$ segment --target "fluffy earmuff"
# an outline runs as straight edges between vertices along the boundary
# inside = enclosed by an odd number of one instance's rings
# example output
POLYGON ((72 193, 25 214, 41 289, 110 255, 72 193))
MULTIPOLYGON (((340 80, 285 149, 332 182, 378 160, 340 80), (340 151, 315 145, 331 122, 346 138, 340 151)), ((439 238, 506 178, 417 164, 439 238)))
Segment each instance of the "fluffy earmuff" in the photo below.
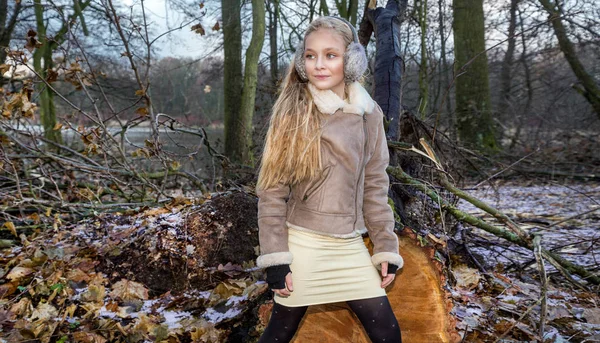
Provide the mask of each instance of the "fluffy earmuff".
MULTIPOLYGON (((353 42, 347 46, 344 56, 344 75, 346 84, 359 80, 366 70, 368 66, 368 62, 364 48, 358 41, 358 35, 354 27, 345 19, 337 17, 330 17, 343 21, 351 30, 353 34, 353 42)), ((305 63, 304 52, 305 40, 302 40, 298 46, 295 53, 294 60, 296 70, 299 76, 302 81, 308 81, 305 63)))

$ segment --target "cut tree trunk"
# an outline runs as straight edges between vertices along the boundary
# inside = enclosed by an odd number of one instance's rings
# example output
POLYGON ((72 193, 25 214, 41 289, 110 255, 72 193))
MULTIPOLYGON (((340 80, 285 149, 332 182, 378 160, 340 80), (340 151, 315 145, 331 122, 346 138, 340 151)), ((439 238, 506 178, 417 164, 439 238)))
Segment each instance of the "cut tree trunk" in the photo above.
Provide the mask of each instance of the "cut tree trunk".
MULTIPOLYGON (((446 281, 439 262, 433 258, 434 254, 433 248, 420 246, 411 229, 407 228, 399 238, 399 248, 404 260, 404 267, 398 271, 395 281, 387 289, 387 294, 401 329, 403 342, 418 343, 459 342, 460 337, 454 328, 455 324, 454 318, 449 314, 452 304, 443 288, 446 281)), ((332 343, 344 342, 365 343, 370 342, 365 331, 357 318, 345 303, 335 303, 323 305, 310 306, 292 342, 297 343, 313 342, 332 343)), ((365 243, 371 248, 369 239, 365 237, 365 243)))

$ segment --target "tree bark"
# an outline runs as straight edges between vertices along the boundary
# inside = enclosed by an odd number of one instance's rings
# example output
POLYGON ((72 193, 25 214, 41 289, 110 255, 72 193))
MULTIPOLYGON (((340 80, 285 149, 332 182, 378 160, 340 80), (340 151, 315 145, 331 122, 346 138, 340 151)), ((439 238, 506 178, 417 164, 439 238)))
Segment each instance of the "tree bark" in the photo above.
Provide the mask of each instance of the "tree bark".
POLYGON ((464 145, 473 148, 482 148, 489 151, 495 151, 497 147, 491 112, 488 66, 485 50, 483 0, 453 0, 454 15, 453 26, 454 30, 456 90, 456 105, 457 129, 460 139, 464 145))
MULTIPOLYGON (((22 3, 19 1, 15 3, 13 9, 12 14, 9 19, 9 15, 8 0, 0 0, 0 65, 6 61, 7 53, 6 49, 8 48, 11 40, 13 31, 22 8, 22 3)), ((0 87, 6 83, 6 81, 0 74, 0 87)))
POLYGON ((268 10, 269 14, 269 29, 270 51, 270 68, 272 84, 275 86, 277 84, 279 76, 278 60, 277 43, 278 45, 277 36, 277 25, 279 18, 279 0, 269 0, 270 5, 268 10))
MULTIPOLYGON (((385 8, 377 7, 379 8, 367 10, 367 18, 374 30, 376 38, 376 54, 374 76, 375 88, 374 99, 381 107, 385 115, 388 123, 387 134, 388 138, 392 140, 398 140, 399 136, 399 121, 401 110, 401 83, 403 63, 399 39, 400 35, 400 27, 407 5, 407 0, 389 0, 385 8)), ((360 42, 368 41, 368 37, 363 36, 360 42)))
POLYGON ((514 105, 510 99, 511 83, 511 71, 515 47, 516 15, 518 4, 520 0, 511 0, 508 34, 508 44, 506 53, 503 60, 501 74, 501 88, 500 101, 498 111, 500 113, 508 114, 508 108, 514 105))
MULTIPOLYGON (((52 50, 51 42, 48 40, 43 16, 44 10, 41 0, 34 0, 34 9, 36 20, 36 27, 38 36, 43 45, 36 49, 33 54, 34 64, 34 68, 43 79, 47 79, 48 71, 53 69, 52 50)), ((39 105, 40 113, 40 117, 44 132, 44 137, 56 143, 62 143, 62 137, 60 131, 54 129, 57 123, 56 114, 54 103, 54 95, 50 88, 46 86, 43 82, 39 82, 37 88, 40 95, 40 101, 39 105)))
POLYGON ((242 49, 241 28, 240 15, 241 5, 240 0, 222 0, 222 9, 224 42, 224 125, 225 147, 225 155, 233 161, 239 163, 243 162, 243 148, 246 137, 243 133, 243 124, 239 116, 240 110, 243 78, 242 77, 242 59, 241 55, 242 49))
POLYGON ((419 93, 418 102, 419 106, 418 111, 422 120, 425 119, 429 96, 428 73, 427 71, 428 67, 428 61, 426 41, 427 31, 427 7, 428 5, 427 0, 415 0, 415 7, 417 14, 418 22, 420 29, 421 36, 420 37, 420 43, 421 55, 419 69, 419 93))
POLYGON ((255 102, 257 82, 257 73, 259 56, 263 46, 265 35, 265 6, 263 0, 252 0, 252 37, 246 53, 244 80, 243 90, 241 102, 240 119, 243 123, 243 131, 239 133, 244 138, 239 148, 241 152, 240 160, 246 164, 253 165, 253 161, 251 152, 252 142, 252 121, 254 113, 255 102))
POLYGON ((581 84, 583 90, 579 87, 575 88, 579 93, 581 93, 592 106, 598 117, 600 118, 600 89, 593 78, 585 69, 583 65, 578 58, 572 43, 568 38, 566 31, 561 18, 561 9, 549 0, 539 0, 541 4, 549 14, 551 20, 552 26, 559 43, 559 46, 571 68, 581 84))
MULTIPOLYGON (((445 88, 444 93, 445 94, 442 98, 445 103, 448 119, 450 136, 455 139, 456 137, 456 132, 455 128, 456 126, 454 114, 452 110, 451 98, 449 94, 451 86, 450 84, 448 75, 449 69, 446 57, 446 40, 444 26, 445 22, 444 13, 444 4, 445 0, 438 0, 438 8, 439 12, 438 17, 440 32, 441 56, 441 68, 440 72, 444 87, 445 88)), ((441 113, 441 107, 440 110, 441 113)))

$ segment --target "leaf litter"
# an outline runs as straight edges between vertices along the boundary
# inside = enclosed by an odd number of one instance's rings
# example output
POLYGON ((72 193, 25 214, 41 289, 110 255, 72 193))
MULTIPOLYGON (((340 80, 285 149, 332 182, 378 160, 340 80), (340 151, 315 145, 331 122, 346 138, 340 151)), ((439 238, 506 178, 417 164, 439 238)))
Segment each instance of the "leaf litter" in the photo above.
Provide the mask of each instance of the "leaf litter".
POLYGON ((254 264, 257 239, 256 200, 250 196, 239 193, 205 198, 195 203, 183 201, 160 208, 145 208, 125 213, 106 214, 55 230, 35 234, 27 238, 28 244, 21 247, 7 248, 0 251, 3 273, 0 289, 0 336, 4 342, 17 342, 26 340, 90 342, 147 341, 184 342, 223 342, 250 313, 254 303, 266 292, 267 286, 254 264))
MULTIPOLYGON (((456 327, 464 342, 600 342, 600 316, 598 290, 586 291, 575 289, 563 281, 555 268, 546 261, 545 266, 548 275, 552 281, 547 285, 547 309, 543 338, 539 332, 541 317, 541 284, 533 253, 525 249, 512 245, 480 229, 462 227, 470 233, 467 245, 486 272, 463 265, 457 266, 451 271, 456 283, 451 292, 454 308, 450 311, 456 318, 456 327)), ((588 182, 539 185, 524 185, 511 183, 484 186, 468 190, 470 194, 504 212, 528 232, 542 234, 542 247, 559 253, 568 259, 594 271, 599 271, 598 257, 600 252, 599 240, 600 206, 600 184, 588 182)), ((489 222, 500 225, 495 218, 461 199, 458 204, 461 210, 489 222)))

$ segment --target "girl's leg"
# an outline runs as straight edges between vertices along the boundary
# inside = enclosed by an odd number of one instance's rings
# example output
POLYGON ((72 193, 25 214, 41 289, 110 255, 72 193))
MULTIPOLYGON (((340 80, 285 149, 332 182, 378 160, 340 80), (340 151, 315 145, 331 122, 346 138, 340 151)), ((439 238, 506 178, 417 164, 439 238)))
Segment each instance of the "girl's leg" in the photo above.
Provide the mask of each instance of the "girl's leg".
POLYGON ((348 301, 347 302, 359 319, 373 343, 401 343, 401 334, 399 325, 388 300, 387 296, 373 298, 348 301))
POLYGON ((297 307, 287 307, 274 302, 272 314, 269 322, 263 334, 257 343, 287 343, 292 339, 297 330, 298 326, 306 311, 309 306, 297 307))

